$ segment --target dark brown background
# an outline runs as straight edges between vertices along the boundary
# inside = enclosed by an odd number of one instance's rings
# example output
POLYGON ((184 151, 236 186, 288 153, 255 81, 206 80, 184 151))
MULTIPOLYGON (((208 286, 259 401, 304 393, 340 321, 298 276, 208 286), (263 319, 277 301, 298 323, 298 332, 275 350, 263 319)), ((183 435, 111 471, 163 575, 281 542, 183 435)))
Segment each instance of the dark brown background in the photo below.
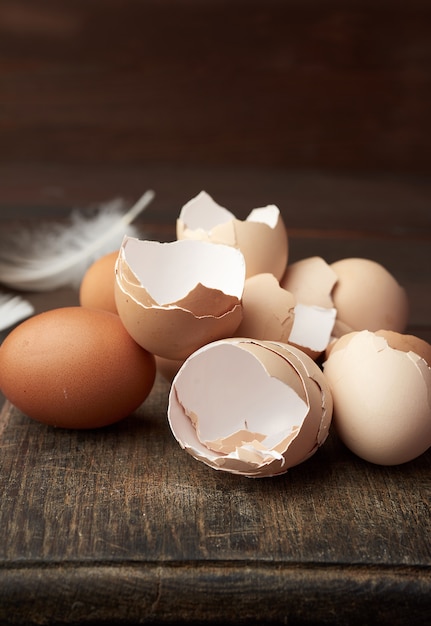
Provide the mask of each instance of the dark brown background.
POLYGON ((299 169, 322 169, 430 173, 431 153, 431 4, 426 0, 337 0, 205 0, 61 0, 3 0, 0 6, 0 163, 2 167, 35 162, 90 167, 167 164, 249 165, 299 169))

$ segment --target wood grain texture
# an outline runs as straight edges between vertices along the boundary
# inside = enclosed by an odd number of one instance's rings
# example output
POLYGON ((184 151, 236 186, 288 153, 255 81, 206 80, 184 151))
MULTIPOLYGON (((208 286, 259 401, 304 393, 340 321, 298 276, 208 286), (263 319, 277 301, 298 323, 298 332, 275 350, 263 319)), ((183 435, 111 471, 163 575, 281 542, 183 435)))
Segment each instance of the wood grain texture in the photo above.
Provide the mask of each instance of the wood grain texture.
POLYGON ((429 172, 431 163, 431 5, 425 0, 398 1, 390 0, 266 1, 151 1, 81 0, 3 0, 0 9, 0 161, 100 164, 205 163, 212 165, 246 165, 429 172))
MULTIPOLYGON (((188 456, 173 439, 166 417, 169 384, 159 376, 149 397, 137 411, 115 426, 87 432, 58 430, 33 422, 6 401, 0 412, 0 623, 7 625, 69 625, 208 624, 379 625, 429 624, 431 609, 431 450, 412 462, 396 467, 381 467, 364 462, 348 451, 332 432, 327 442, 310 460, 275 479, 247 479, 212 470, 188 456)), ((412 311, 409 330, 431 342, 431 297, 429 268, 431 259, 430 186, 425 178, 284 172, 276 169, 154 168, 148 177, 162 190, 152 210, 139 225, 149 238, 168 240, 174 238, 174 221, 180 204, 208 183, 229 209, 237 206, 246 213, 260 201, 280 200, 289 229, 291 260, 318 253, 330 260, 353 254, 374 258, 385 264, 408 288, 412 311)), ((31 221, 42 215, 65 216, 74 199, 85 205, 118 187, 133 195, 144 191, 140 170, 86 170, 42 164, 34 168, 10 166, 1 170, 8 173, 4 203, 31 221), (60 204, 44 190, 52 177, 62 193, 60 204), (30 204, 34 193, 38 210, 30 204), (27 178, 28 187, 16 183, 27 178)), ((29 294, 38 311, 77 302, 77 292, 65 289, 48 294, 29 294)), ((0 226, 4 234, 12 223, 2 219, 0 226)))

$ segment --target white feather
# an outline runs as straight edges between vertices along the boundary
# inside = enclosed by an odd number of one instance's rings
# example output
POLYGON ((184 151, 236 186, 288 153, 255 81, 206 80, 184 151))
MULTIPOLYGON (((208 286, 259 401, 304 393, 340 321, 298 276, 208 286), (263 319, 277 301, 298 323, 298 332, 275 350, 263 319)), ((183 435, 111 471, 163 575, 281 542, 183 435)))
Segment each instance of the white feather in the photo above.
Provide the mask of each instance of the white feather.
POLYGON ((47 291, 66 286, 78 287, 86 270, 99 257, 119 248, 125 234, 136 234, 130 223, 145 209, 154 197, 154 191, 147 191, 132 208, 125 213, 122 201, 115 201, 101 205, 94 215, 89 216, 75 211, 70 217, 70 223, 66 225, 58 223, 44 224, 34 231, 24 230, 8 235, 8 241, 1 241, 0 258, 0 283, 15 290, 28 291, 47 291))
POLYGON ((30 302, 18 296, 0 292, 0 332, 8 328, 34 314, 34 307, 30 302))

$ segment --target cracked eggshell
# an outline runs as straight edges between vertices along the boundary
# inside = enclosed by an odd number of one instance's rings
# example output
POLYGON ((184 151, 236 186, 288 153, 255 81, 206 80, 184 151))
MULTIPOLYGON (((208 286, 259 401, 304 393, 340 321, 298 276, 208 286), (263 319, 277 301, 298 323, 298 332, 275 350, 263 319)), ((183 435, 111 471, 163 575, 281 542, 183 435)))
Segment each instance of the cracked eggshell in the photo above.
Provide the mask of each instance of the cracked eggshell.
POLYGON ((428 361, 431 357, 431 346, 418 338, 384 330, 374 332, 363 330, 346 334, 334 343, 323 366, 323 371, 331 390, 334 404, 334 426, 344 444, 358 456, 372 463, 383 465, 395 465, 414 460, 431 446, 431 369, 428 361))
POLYGON ((281 287, 291 292, 300 304, 322 307, 330 309, 334 307, 332 296, 332 291, 337 281, 337 275, 328 263, 321 257, 316 256, 304 258, 289 265, 288 266, 280 282, 281 287))
POLYGON ((182 207, 176 225, 177 239, 198 239, 232 246, 241 250, 245 258, 246 264, 246 278, 261 273, 271 273, 279 280, 285 272, 288 259, 288 238, 285 225, 278 207, 274 205, 253 209, 245 220, 238 220, 234 214, 218 204, 205 191, 201 192, 182 207))
POLYGON ((115 299, 118 313, 126 329, 136 342, 154 355, 173 360, 183 360, 199 347, 213 340, 232 335, 242 320, 242 297, 245 279, 245 261, 241 252, 231 247, 222 245, 217 246, 208 242, 187 240, 164 243, 142 240, 131 237, 125 237, 119 253, 116 265, 115 299))
POLYGON ((280 284, 284 289, 289 291, 295 296, 297 303, 295 310, 295 320, 289 342, 303 350, 314 360, 320 357, 330 343, 337 314, 332 298, 332 291, 337 280, 337 276, 330 266, 322 257, 314 256, 297 261, 288 266, 280 284))
POLYGON ((180 446, 196 459, 215 469, 251 477, 265 477, 283 474, 290 468, 308 459, 326 439, 332 414, 332 401, 327 383, 318 367, 307 355, 284 343, 254 340, 247 338, 231 338, 217 341, 202 347, 186 359, 173 380, 169 396, 168 421, 173 434, 180 446))
POLYGON ((242 300, 243 312, 243 318, 235 334, 237 336, 259 339, 277 340, 284 342, 288 341, 294 321, 294 309, 296 302, 293 295, 281 287, 274 275, 267 273, 261 273, 246 279, 242 300))
POLYGON ((331 268, 337 274, 337 280, 332 293, 334 306, 337 310, 337 319, 334 329, 334 336, 339 337, 348 332, 363 330, 375 331, 381 329, 386 329, 402 333, 406 329, 409 313, 409 304, 406 292, 387 269, 377 262, 369 259, 361 258, 345 258, 331 264, 331 268))

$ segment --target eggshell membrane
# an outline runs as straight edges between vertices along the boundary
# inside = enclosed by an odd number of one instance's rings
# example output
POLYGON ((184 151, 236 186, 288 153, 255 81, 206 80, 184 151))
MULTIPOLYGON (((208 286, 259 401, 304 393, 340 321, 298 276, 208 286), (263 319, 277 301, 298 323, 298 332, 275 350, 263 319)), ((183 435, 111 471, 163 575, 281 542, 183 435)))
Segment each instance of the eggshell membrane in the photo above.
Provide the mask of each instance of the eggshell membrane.
POLYGON ((152 390, 156 371, 154 357, 137 345, 126 331, 118 316, 109 312, 77 306, 54 309, 37 315, 18 326, 7 336, 0 348, 0 388, 8 400, 31 418, 49 425, 66 428, 97 428, 111 424, 125 417, 138 408, 152 390))
POLYGON ((296 302, 293 295, 280 287, 278 280, 272 274, 264 273, 246 278, 242 300, 243 318, 234 335, 250 338, 288 341, 294 321, 294 309, 296 302))
MULTIPOLYGON (((297 360, 309 358, 299 351, 294 355, 289 348, 283 352, 282 344, 239 338, 229 338, 204 346, 193 354, 184 362, 173 381, 169 397, 168 418, 173 434, 182 447, 195 458, 213 468, 250 477, 271 476, 284 473, 292 466, 302 462, 315 452, 322 419, 322 401, 320 389, 310 380, 303 365, 296 367, 297 360), (288 360, 292 355, 295 366, 288 360), (315 406, 309 407, 310 398, 315 406), (305 384, 303 372, 307 380, 305 384)), ((315 363, 310 359, 313 368, 318 368, 315 363)))
POLYGON ((241 252, 230 247, 198 241, 178 241, 164 244, 125 238, 116 265, 115 299, 118 313, 126 329, 137 343, 155 355, 167 359, 181 361, 205 343, 233 334, 242 320, 242 297, 245 279, 245 261, 241 252), (130 273, 140 281, 139 285, 128 281, 130 273))
POLYGON ((409 313, 409 305, 406 292, 387 269, 375 261, 361 258, 346 258, 332 263, 331 267, 337 275, 337 282, 332 293, 334 305, 337 310, 337 322, 334 327, 334 337, 356 330, 366 330, 375 331, 381 329, 391 330, 402 333, 407 325, 409 313))
POLYGON ((334 425, 341 439, 347 447, 360 457, 375 464, 392 465, 408 462, 419 456, 431 446, 431 369, 423 358, 414 352, 391 348, 383 334, 362 330, 345 335, 334 344, 324 365, 323 370, 331 390, 334 403, 334 425))
POLYGON ((102 309, 113 313, 117 313, 114 291, 115 283, 115 265, 118 254, 118 249, 101 257, 92 264, 85 273, 81 282, 79 293, 79 301, 82 306, 92 308, 102 309))
POLYGON ((239 220, 229 211, 215 202, 210 195, 203 191, 183 206, 176 223, 177 239, 197 239, 231 246, 239 249, 243 253, 246 263, 246 278, 261 273, 271 273, 279 280, 285 272, 288 259, 288 238, 286 228, 279 209, 274 205, 253 209, 245 220, 239 220))

